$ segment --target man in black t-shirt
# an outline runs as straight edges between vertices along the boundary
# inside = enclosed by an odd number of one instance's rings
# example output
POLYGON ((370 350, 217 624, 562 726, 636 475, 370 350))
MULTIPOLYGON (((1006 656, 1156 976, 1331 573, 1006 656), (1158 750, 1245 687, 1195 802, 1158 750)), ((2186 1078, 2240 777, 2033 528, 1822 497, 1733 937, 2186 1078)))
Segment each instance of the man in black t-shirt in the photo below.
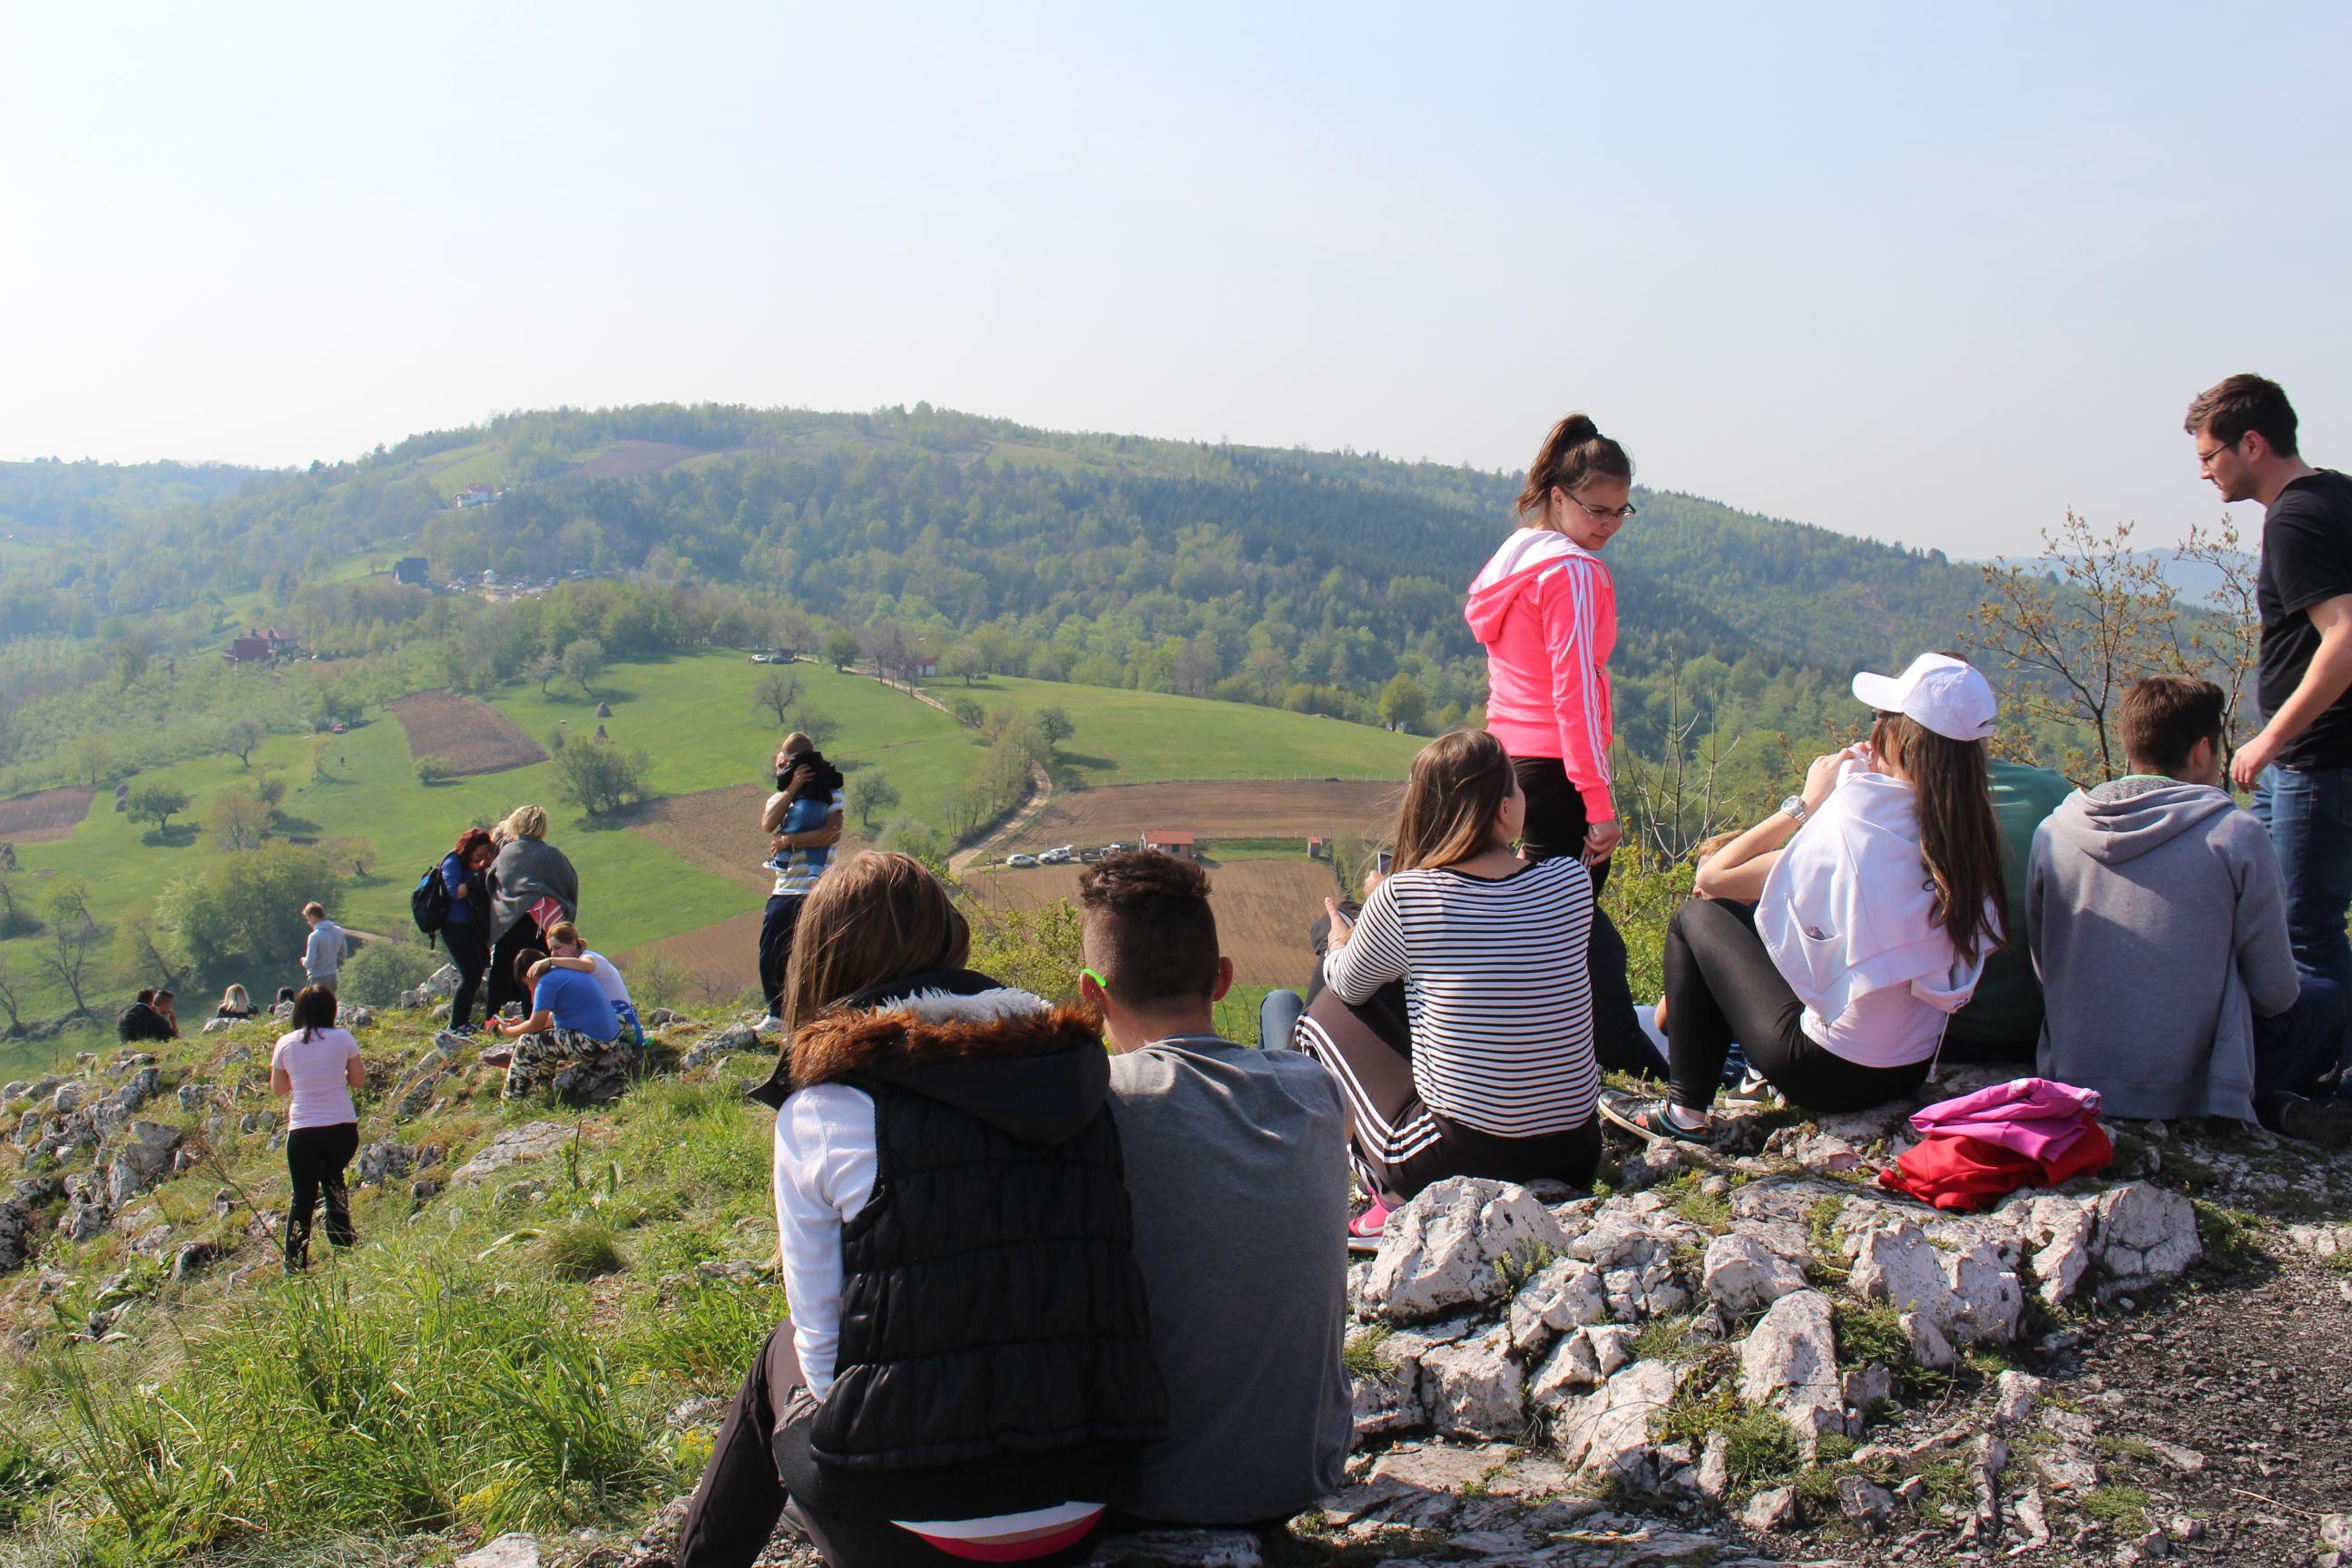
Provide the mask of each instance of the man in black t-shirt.
POLYGON ((2230 376, 2191 404, 2185 426, 2195 445, 2201 471, 2229 501, 2259 500, 2266 509, 2260 559, 2258 698, 2265 724, 2235 752, 2232 781, 2255 794, 2254 813, 2265 823, 2284 872, 2291 933, 2299 970, 2352 989, 2352 946, 2345 929, 2352 900, 2352 478, 2308 466, 2297 452, 2295 415, 2280 385, 2255 375, 2230 376))

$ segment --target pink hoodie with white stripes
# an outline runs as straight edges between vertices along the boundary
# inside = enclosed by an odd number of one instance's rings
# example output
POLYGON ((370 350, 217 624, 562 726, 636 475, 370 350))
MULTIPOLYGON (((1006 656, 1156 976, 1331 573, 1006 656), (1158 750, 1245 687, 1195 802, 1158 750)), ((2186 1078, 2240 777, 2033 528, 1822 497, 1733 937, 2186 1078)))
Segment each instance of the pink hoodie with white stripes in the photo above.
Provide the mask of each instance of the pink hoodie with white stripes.
POLYGON ((1612 720, 1606 666, 1617 633, 1613 583, 1600 557, 1554 531, 1522 527, 1508 538, 1474 580, 1465 615, 1470 627, 1488 652, 1490 687, 1486 726, 1514 757, 1559 757, 1583 801, 1589 824, 1615 816, 1609 768, 1612 720))

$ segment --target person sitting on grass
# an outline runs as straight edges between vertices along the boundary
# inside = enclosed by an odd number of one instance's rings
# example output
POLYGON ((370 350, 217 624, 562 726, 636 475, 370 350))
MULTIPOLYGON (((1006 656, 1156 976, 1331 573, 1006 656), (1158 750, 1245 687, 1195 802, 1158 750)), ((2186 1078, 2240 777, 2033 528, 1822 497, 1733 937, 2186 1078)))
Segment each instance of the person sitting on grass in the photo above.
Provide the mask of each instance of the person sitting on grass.
POLYGON ((1139 1454, 1165 1433, 1169 1398, 1156 1366, 1100 1028, 1083 1008, 1059 1008, 967 969, 970 931, 944 887, 909 856, 866 852, 831 872, 806 896, 785 985, 787 1047, 755 1100, 776 1108, 773 1175, 787 1321, 758 1352, 719 1433, 680 1531, 677 1568, 750 1568, 788 1507, 831 1568, 1016 1563, 1048 1568, 1084 1562, 1095 1547, 1108 1500, 1130 1489, 1139 1454))
POLYGON ((508 1064, 503 1098, 518 1100, 550 1087, 566 1100, 585 1103, 613 1100, 622 1091, 634 1051, 621 1041, 621 1022, 592 973, 551 965, 545 952, 528 948, 515 957, 514 976, 517 986, 529 992, 532 1012, 521 1020, 488 1019, 488 1026, 512 1043, 505 1051, 484 1051, 481 1059, 489 1065, 508 1064))
POLYGON ((1153 1241, 1138 1255, 1150 1302, 1151 1345, 1170 1391, 1169 1436, 1146 1451, 1134 1489, 1112 1500, 1127 1512, 1161 1524, 1234 1525, 1289 1517, 1339 1489, 1352 1432, 1352 1387, 1343 1362, 1348 1201, 1345 1109, 1330 1075, 1297 1051, 1253 1049, 1219 1037, 1212 1008, 1231 986, 1234 963, 1221 953, 1207 875, 1197 866, 1156 851, 1112 855, 1080 873, 1084 999, 1101 1012, 1111 1047, 1111 1100, 1138 1232, 1153 1241))
POLYGON ((143 988, 137 993, 134 1003, 118 1016, 118 1040, 124 1044, 166 1040, 176 1037, 176 1032, 172 1024, 154 1005, 155 992, 151 988, 143 988))
POLYGON ((2032 847, 2024 900, 2027 937, 2047 1003, 2037 1068, 2042 1076, 2098 1091, 2105 1116, 2155 1119, 2213 1116, 2252 1121, 2288 1136, 2339 1147, 2352 1140, 2352 1104, 2335 1098, 2335 1076, 2344 1058, 2346 997, 2333 980, 2297 974, 2281 866, 2259 820, 2235 805, 2223 785, 2224 692, 2208 680, 2171 675, 2140 680, 2126 693, 2117 713, 2131 774, 2073 795, 2041 826, 2032 847))
POLYGON ((2000 842, 1986 784, 1986 746, 1997 705, 1984 677, 1958 658, 1927 653, 1899 678, 1858 674, 1853 689, 1876 714, 1869 742, 1815 759, 1800 794, 1711 857, 1698 873, 1697 895, 1681 904, 1669 923, 1664 957, 1673 1098, 1664 1102, 1603 1098, 1601 1115, 1650 1142, 1705 1142, 1730 1043, 1792 1104, 1817 1112, 1855 1111, 1915 1094, 1927 1077, 1948 1016, 1969 999, 1988 952, 2000 942, 2000 842))
POLYGON ((548 930, 549 967, 592 973, 621 1024, 622 1036, 633 1046, 641 1049, 645 1043, 643 1027, 625 980, 612 961, 604 955, 587 948, 573 922, 561 921, 548 930))
POLYGON ((247 990, 242 984, 232 984, 226 988, 215 1016, 221 1019, 240 1020, 252 1018, 255 1011, 247 990))
POLYGON ((1333 925, 1323 974, 1328 988, 1298 1022, 1297 1043, 1338 1078, 1351 1115, 1355 1170, 1373 1202, 1348 1227, 1351 1246, 1375 1248, 1390 1212, 1437 1179, 1464 1174, 1521 1182, 1549 1178, 1589 1188, 1600 1157, 1592 995, 1586 958, 1595 893, 1582 860, 1568 854, 1528 864, 1513 852, 1527 805, 1508 753, 1489 732, 1470 730, 1441 736, 1415 756, 1395 833, 1394 868, 1351 923, 1327 900, 1333 925), (1402 1054, 1353 1012, 1394 980, 1404 982, 1412 1051, 1402 1054))

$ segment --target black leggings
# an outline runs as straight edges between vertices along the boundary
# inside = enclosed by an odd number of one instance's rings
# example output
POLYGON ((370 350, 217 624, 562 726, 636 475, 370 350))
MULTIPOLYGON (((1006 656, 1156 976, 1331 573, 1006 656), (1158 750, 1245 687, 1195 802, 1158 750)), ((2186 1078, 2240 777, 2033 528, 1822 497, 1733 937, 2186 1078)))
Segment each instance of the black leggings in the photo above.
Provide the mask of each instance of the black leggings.
POLYGON ((1791 1103, 1804 1110, 1831 1114, 1864 1110, 1915 1094, 1927 1079, 1931 1060, 1894 1068, 1872 1068, 1846 1060, 1811 1039, 1801 1029, 1803 1005, 1781 975, 1759 936, 1739 908, 1693 897, 1679 907, 1670 921, 1664 952, 1673 1100, 1685 1110, 1706 1110, 1718 1089, 1729 1047, 1736 1039, 1752 1065, 1791 1103))
POLYGON ((762 994, 770 1016, 780 1018, 785 1015, 783 991, 796 925, 805 900, 805 895, 772 894, 765 904, 758 945, 758 966, 762 994))
POLYGON ((473 1005, 489 963, 489 953, 484 928, 478 922, 470 921, 444 926, 442 933, 449 959, 459 969, 459 979, 451 998, 448 1027, 460 1029, 471 1020, 473 1005))
MULTIPOLYGON (((1599 901, 1611 867, 1606 860, 1589 868, 1595 901, 1587 952, 1594 1026, 1594 1053, 1603 1069, 1655 1074, 1659 1066, 1656 1056, 1636 1021, 1628 974, 1628 955, 1624 942, 1599 901)), ((1589 824, 1585 805, 1559 758, 1515 757, 1514 770, 1527 805, 1521 841, 1522 857, 1531 863, 1582 853, 1589 824)))
MULTIPOLYGON (((779 1477, 772 1446, 775 1429, 804 1382, 789 1323, 774 1331, 752 1363, 715 1441, 713 1451, 688 1506, 675 1556, 679 1568, 749 1568, 765 1549, 791 1499, 779 1477)), ((826 1513, 793 1502, 793 1520, 811 1534, 829 1568, 967 1568, 969 1564, 891 1523, 826 1513)), ((1076 1544, 1048 1555, 1023 1560, 1008 1568, 1062 1568, 1090 1557, 1100 1532, 1099 1524, 1076 1544)), ((909 1507, 920 1510, 920 1499, 909 1499, 909 1507)))
POLYGON ((343 1172, 358 1150, 358 1131, 355 1122, 295 1129, 288 1134, 286 1147, 292 1193, 285 1225, 284 1251, 289 1268, 306 1266, 314 1209, 323 1194, 328 1238, 335 1247, 349 1247, 355 1241, 343 1172))
POLYGON ((537 921, 525 913, 494 943, 490 955, 485 992, 484 1016, 494 1017, 511 1001, 529 1005, 529 988, 518 981, 513 973, 515 959, 525 950, 545 951, 545 940, 537 921))

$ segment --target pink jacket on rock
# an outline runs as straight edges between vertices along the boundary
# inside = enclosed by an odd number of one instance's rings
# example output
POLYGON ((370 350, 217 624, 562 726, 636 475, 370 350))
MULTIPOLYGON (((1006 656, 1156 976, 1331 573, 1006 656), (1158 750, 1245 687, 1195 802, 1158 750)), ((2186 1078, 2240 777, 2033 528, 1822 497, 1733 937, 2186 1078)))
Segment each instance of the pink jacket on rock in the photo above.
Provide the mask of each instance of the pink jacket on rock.
POLYGON ((1589 824, 1615 816, 1608 760, 1613 724, 1606 665, 1615 641, 1616 616, 1612 579, 1599 557, 1553 531, 1521 527, 1507 540, 1473 581, 1465 618, 1488 653, 1490 687, 1486 726, 1514 757, 1559 758, 1583 802, 1589 824))

